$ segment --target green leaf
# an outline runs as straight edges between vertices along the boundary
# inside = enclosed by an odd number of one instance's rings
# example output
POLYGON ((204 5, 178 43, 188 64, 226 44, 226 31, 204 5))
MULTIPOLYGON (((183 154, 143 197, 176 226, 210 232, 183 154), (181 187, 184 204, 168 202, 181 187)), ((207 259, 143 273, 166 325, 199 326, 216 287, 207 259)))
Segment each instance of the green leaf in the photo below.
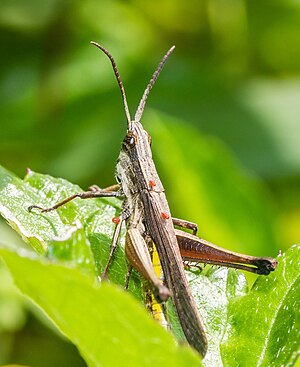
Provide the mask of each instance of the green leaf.
MULTIPOLYGON (((220 346, 226 333, 228 317, 229 317, 229 304, 232 299, 245 295, 248 291, 247 282, 244 275, 237 270, 224 268, 214 268, 208 267, 200 272, 186 271, 189 281, 192 293, 196 302, 199 313, 204 323, 208 342, 208 350, 203 362, 204 367, 222 367, 223 364, 220 352, 220 346)), ((168 302, 169 311, 171 316, 171 320, 176 336, 180 339, 184 336, 175 313, 174 306, 168 302)))
POLYGON ((77 185, 72 184, 65 180, 58 178, 53 178, 47 175, 42 175, 29 171, 24 181, 20 179, 0 166, 0 211, 2 215, 7 221, 22 237, 27 242, 39 253, 44 253, 47 249, 50 241, 54 239, 59 239, 64 238, 72 225, 78 220, 89 233, 98 231, 111 237, 113 230, 113 224, 109 225, 111 218, 117 214, 120 206, 117 200, 110 199, 88 200, 84 202, 80 200, 76 200, 50 213, 44 214, 37 212, 28 213, 28 207, 33 204, 48 207, 73 194, 82 191, 77 185))
POLYGON ((202 363, 207 367, 223 366, 220 350, 220 346, 223 340, 226 331, 228 319, 230 313, 229 306, 231 300, 246 294, 248 290, 247 283, 244 274, 236 270, 223 268, 212 269, 210 268, 207 273, 200 276, 195 276, 191 280, 191 285, 192 293, 196 301, 201 318, 205 321, 206 330, 208 341, 208 352, 202 363))
POLYGON ((228 330, 229 338, 222 348, 223 361, 225 366, 248 366, 251 360, 251 366, 262 367, 292 366, 295 362, 300 353, 300 278, 299 274, 300 256, 300 245, 295 245, 279 258, 279 265, 275 272, 266 277, 259 277, 248 295, 232 301, 230 308, 229 326, 228 330))
MULTIPOLYGON (((48 207, 73 194, 82 191, 78 186, 62 179, 39 174, 29 171, 23 181, 0 166, 0 212, 7 221, 37 253, 46 253, 50 258, 63 261, 73 262, 74 266, 88 267, 95 272, 100 275, 108 255, 110 243, 114 228, 111 218, 119 214, 120 208, 120 201, 113 199, 75 200, 50 213, 28 212, 28 207, 33 204, 48 207), (102 249, 102 253, 96 252, 98 248, 102 249), (96 268, 93 263, 95 260, 96 268)), ((127 268, 122 249, 119 249, 112 266, 112 275, 115 268, 119 268, 119 282, 121 282, 121 277, 125 275, 127 268)))
MULTIPOLYGON (((23 299, 20 295, 17 288, 13 283, 12 279, 1 259, 0 260, 0 320, 0 333, 6 333, 14 331, 20 329, 23 325, 25 321, 25 312, 23 303, 23 299)), ((0 346, 0 356, 1 354, 1 344, 0 346)))
MULTIPOLYGON (((80 319, 77 313, 84 311, 89 314, 87 302, 92 309, 96 308, 101 314, 98 318, 92 313, 93 321, 83 319, 85 331, 91 326, 92 336, 95 328, 101 328, 102 333, 118 338, 117 328, 110 330, 110 324, 102 321, 108 317, 104 311, 113 309, 114 314, 118 312, 124 316, 123 325, 127 325, 130 334, 132 320, 138 320, 139 316, 135 316, 137 304, 133 308, 117 295, 115 300, 110 286, 106 292, 107 285, 99 288, 94 281, 102 272, 107 260, 113 228, 111 218, 120 212, 120 203, 116 200, 99 199, 93 200, 83 200, 77 199, 53 212, 47 213, 28 213, 27 206, 34 204, 48 207, 74 193, 80 191, 78 187, 64 180, 30 172, 23 181, 2 168, 0 180, 0 211, 7 220, 38 253, 42 252, 40 260, 36 259, 18 258, 22 253, 19 247, 18 255, 1 250, 19 288, 38 304, 58 326, 77 346, 88 362, 92 358, 89 354, 89 339, 79 338, 72 321, 80 319), (68 307, 64 308, 66 297, 63 293, 70 294, 65 289, 74 289, 79 293, 73 301, 72 313, 68 307), (87 287, 91 287, 90 293, 93 299, 87 299, 80 302, 78 298, 87 298, 87 287), (114 310, 110 303, 106 301, 106 297, 112 300, 119 310, 114 310), (52 290, 63 289, 63 290, 52 295, 52 290), (99 299, 94 293, 100 292, 99 299), (40 275, 42 266, 44 277, 40 275), (95 306, 94 302, 104 303, 95 306), (122 307, 126 308, 126 312, 122 312, 122 307), (43 287, 45 294, 38 287, 43 287)), ((243 353, 243 329, 239 330, 234 334, 232 323, 235 317, 243 317, 248 312, 246 307, 238 307, 239 303, 251 296, 253 291, 246 297, 247 285, 244 275, 235 270, 221 269, 207 268, 201 272, 196 268, 191 268, 187 274, 198 309, 205 326, 209 344, 208 352, 202 363, 207 367, 223 367, 227 357, 221 355, 220 346, 235 334, 234 346, 243 353)), ((109 272, 110 281, 123 286, 127 267, 123 246, 119 246, 109 272)), ((170 301, 167 305, 169 316, 174 332, 178 339, 185 339, 170 301)), ((130 290, 139 301, 142 297, 139 274, 134 273, 130 283, 130 290)), ((149 333, 146 325, 138 331, 141 343, 148 344, 149 335, 157 333, 154 329, 149 333)), ((129 348, 133 354, 132 358, 138 358, 138 351, 130 344, 124 344, 124 349, 129 348)), ((264 282, 268 283, 268 277, 260 277, 257 283, 264 282)), ((272 329, 272 325, 267 325, 265 333, 272 329)), ((264 307, 263 297, 258 307, 264 307)), ((284 283, 276 269, 275 274, 284 283)), ((143 350, 140 360, 146 357, 143 350)), ((152 349, 150 341, 148 350, 152 349)), ((230 352, 227 356, 235 355, 230 352)), ((232 345, 228 342, 228 348, 232 345)))
MULTIPOLYGON (((76 200, 53 212, 45 214, 28 212, 27 207, 33 204, 48 207, 81 189, 62 179, 56 179, 46 175, 35 174, 31 170, 23 181, 2 168, 0 181, 1 187, 0 194, 1 212, 11 226, 15 228, 30 245, 38 252, 43 252, 49 261, 46 265, 53 266, 58 263, 73 269, 67 269, 66 271, 79 270, 90 278, 91 282, 95 282, 95 275, 100 275, 106 263, 109 251, 110 241, 113 231, 112 217, 119 214, 120 206, 119 202, 115 200, 76 200)), ((119 247, 109 272, 109 277, 113 282, 123 285, 127 268, 123 247, 119 247)), ((135 272, 130 280, 130 290, 139 300, 141 297, 140 278, 135 272)), ((54 289, 61 286, 63 278, 65 283, 65 276, 61 275, 55 278, 43 263, 45 275, 51 279, 56 285, 52 284, 49 288, 54 289)), ((41 308, 49 314, 47 307, 36 300, 36 293, 24 290, 15 277, 17 283, 23 292, 39 304, 41 308)), ((135 352, 130 345, 123 344, 127 348, 141 360, 146 357, 135 352)), ((30 278, 37 281, 41 279, 38 273, 31 267, 32 274, 30 278)), ((64 302, 65 296, 56 293, 57 301, 60 304, 64 302)), ((147 339, 140 330, 140 338, 143 344, 147 345, 147 339)), ((82 309, 81 305, 76 301, 73 306, 78 312, 82 309)), ((135 310, 122 305, 128 309, 132 319, 134 319, 135 310)), ((131 322, 120 308, 119 312, 123 313, 129 327, 131 322)), ((102 325, 95 318, 89 324, 102 325)), ((73 341, 74 336, 60 328, 73 341)), ((117 330, 111 330, 112 334, 118 335, 117 330)), ((56 323, 56 318, 50 315, 51 319, 56 323)), ((103 332, 109 325, 103 325, 103 332)), ((75 343, 81 351, 82 346, 75 343)), ((103 297, 101 302, 106 303, 103 297)), ((108 305, 107 310, 112 310, 108 305)), ((147 348, 152 348, 150 343, 147 348)), ((57 308, 54 303, 53 309, 57 308)), ((100 313, 101 308, 97 307, 100 313)))
POLYGON ((176 346, 171 336, 167 333, 146 314, 142 307, 123 291, 107 284, 98 285, 75 268, 69 268, 30 257, 15 253, 2 249, 0 253, 11 272, 18 287, 36 303, 40 306, 63 333, 76 345, 90 367, 95 366, 151 366, 155 365, 182 366, 199 366, 199 359, 186 348, 176 346))

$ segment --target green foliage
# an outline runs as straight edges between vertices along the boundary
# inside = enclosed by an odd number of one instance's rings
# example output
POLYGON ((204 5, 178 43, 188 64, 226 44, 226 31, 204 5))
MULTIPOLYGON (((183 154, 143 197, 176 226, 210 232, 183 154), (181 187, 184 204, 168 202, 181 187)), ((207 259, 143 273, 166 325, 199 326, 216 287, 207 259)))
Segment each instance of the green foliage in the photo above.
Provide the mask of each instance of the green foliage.
MULTIPOLYGON (((139 304, 142 296, 139 278, 137 274, 131 279, 130 292, 135 296, 135 300, 113 284, 99 284, 96 277, 100 275, 107 258, 113 227, 110 219, 120 211, 120 202, 106 199, 84 200, 77 199, 51 213, 28 212, 28 206, 34 204, 47 207, 81 189, 67 181, 31 172, 22 180, 2 168, 0 180, 0 212, 8 222, 35 251, 18 246, 14 248, 1 248, 0 253, 20 290, 38 305, 54 323, 59 330, 75 344, 89 366, 110 366, 113 358, 116 365, 145 366, 156 364, 178 366, 199 366, 199 359, 187 348, 176 346, 171 336, 150 318, 139 304)), ((300 292, 298 275, 296 271, 299 260, 299 247, 294 247, 284 255, 279 257, 279 267, 270 277, 259 277, 251 290, 247 295, 247 282, 242 274, 233 270, 209 268, 202 272, 189 270, 187 274, 200 313, 206 327, 209 343, 209 351, 202 364, 207 367, 227 367, 235 365, 248 366, 249 358, 259 361, 254 366, 265 366, 269 362, 275 367, 287 362, 294 363, 299 345, 299 317, 296 312, 287 312, 296 308, 300 292), (249 352, 249 328, 251 324, 251 335, 255 336, 255 348, 249 352), (284 337, 280 335, 282 327, 286 333, 284 337)), ((123 247, 120 246, 109 273, 112 283, 123 285, 127 267, 123 247)), ((176 318, 171 314, 176 335, 180 337, 180 331, 176 326, 176 318)))
POLYGON ((225 365, 236 366, 246 366, 248 361, 252 361, 253 366, 269 367, 278 366, 293 366, 299 356, 300 350, 300 279, 299 271, 300 259, 300 245, 294 245, 284 254, 279 256, 279 265, 275 272, 266 277, 259 277, 249 294, 241 299, 233 300, 230 305, 229 315, 228 340, 223 347, 223 352, 225 365))
MULTIPOLYGON (((0 171, 2 215, 8 222, 36 252, 45 254, 52 262, 56 259, 80 268, 94 276, 101 274, 104 268, 109 251, 109 246, 114 226, 110 219, 119 214, 120 208, 120 201, 110 198, 98 200, 75 200, 53 212, 45 214, 35 211, 29 213, 28 207, 34 203, 47 207, 81 190, 78 186, 72 184, 62 179, 58 179, 45 175, 37 174, 30 171, 23 181, 1 167, 0 171)), ((111 268, 110 279, 123 285, 127 267, 121 247, 117 252, 111 268)), ((132 277, 134 286, 138 281, 137 277, 132 277)))
POLYGON ((170 336, 147 316, 141 306, 136 303, 133 299, 120 290, 105 284, 100 286, 81 273, 78 269, 70 268, 56 264, 42 261, 19 255, 1 249, 1 254, 14 277, 16 283, 22 292, 29 296, 34 302, 40 306, 55 323, 59 329, 75 343, 89 366, 110 366, 114 364, 120 366, 150 366, 157 364, 176 366, 198 366, 197 358, 187 350, 179 350, 170 336))

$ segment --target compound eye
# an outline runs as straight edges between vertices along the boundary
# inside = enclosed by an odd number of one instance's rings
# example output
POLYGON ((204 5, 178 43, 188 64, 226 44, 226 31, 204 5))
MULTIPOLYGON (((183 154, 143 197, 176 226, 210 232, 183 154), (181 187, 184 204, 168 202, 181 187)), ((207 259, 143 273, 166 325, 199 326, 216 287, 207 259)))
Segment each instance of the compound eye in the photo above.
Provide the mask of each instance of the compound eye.
POLYGON ((125 137, 123 142, 126 146, 133 147, 136 143, 136 136, 134 132, 132 131, 128 131, 127 135, 125 137))

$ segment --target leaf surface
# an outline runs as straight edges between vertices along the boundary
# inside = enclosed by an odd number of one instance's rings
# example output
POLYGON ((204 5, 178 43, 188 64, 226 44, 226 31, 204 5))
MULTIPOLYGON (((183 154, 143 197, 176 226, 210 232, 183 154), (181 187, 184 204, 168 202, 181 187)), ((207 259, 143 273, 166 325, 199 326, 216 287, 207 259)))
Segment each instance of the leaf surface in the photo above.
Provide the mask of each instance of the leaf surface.
MULTIPOLYGON (((91 366, 94 361, 94 355, 89 355, 90 346, 88 338, 82 340, 78 330, 72 323, 73 318, 78 323, 80 311, 90 314, 88 307, 102 311, 99 319, 92 313, 92 319, 83 319, 85 329, 91 328, 92 335, 96 335, 95 328, 101 328, 103 334, 118 338, 118 327, 110 329, 110 324, 102 321, 109 317, 105 312, 110 309, 125 316, 119 323, 131 330, 138 304, 132 307, 123 302, 120 291, 114 297, 114 291, 106 285, 99 288, 96 281, 103 270, 107 260, 114 227, 110 219, 120 213, 120 201, 112 199, 81 200, 77 199, 53 212, 48 213, 28 212, 27 207, 33 204, 48 207, 74 193, 80 191, 79 187, 61 179, 35 173, 30 171, 23 181, 2 168, 0 172, 0 211, 9 223, 36 252, 40 254, 38 259, 33 251, 28 259, 28 252, 23 256, 23 247, 17 247, 15 254, 2 249, 3 256, 19 288, 43 309, 60 329, 65 334, 74 342, 91 366), (70 305, 64 306, 69 289, 77 297, 72 300, 74 310, 70 312, 70 305), (116 309, 107 301, 107 297, 113 300, 116 309), (88 287, 91 287, 92 300, 88 295, 88 287), (52 294, 52 289, 60 291, 52 294), (44 295, 40 288, 46 289, 44 295), (127 308, 125 313, 121 307, 127 308), (94 307, 94 301, 99 303, 94 307)), ((206 367, 222 367, 234 365, 233 360, 248 360, 251 356, 247 351, 248 341, 244 338, 245 318, 249 317, 249 310, 265 308, 264 297, 269 297, 271 302, 272 288, 266 288, 265 284, 271 284, 273 278, 277 279, 280 294, 285 287, 287 274, 294 274, 290 267, 295 268, 295 252, 290 257, 283 275, 282 264, 270 277, 259 277, 254 289, 247 295, 247 283, 243 274, 235 270, 208 268, 201 272, 192 268, 186 272, 199 312, 204 323, 209 343, 209 349, 203 363, 206 367), (258 292, 264 295, 257 300, 253 295, 258 292), (232 352, 231 347, 236 352, 237 356, 232 352)), ((123 287, 127 270, 127 265, 123 246, 118 246, 109 273, 109 280, 123 287)), ((277 353, 288 348, 291 354, 296 353, 298 343, 291 329, 287 344, 274 344, 271 349, 277 353)), ((171 302, 168 302, 168 314, 175 334, 180 341, 184 338, 171 302)), ((130 282, 130 291, 139 301, 143 298, 139 274, 134 272, 130 282)), ((144 326, 134 331, 140 335, 140 343, 147 344, 155 333, 154 329, 148 334, 148 326, 144 326)), ((268 322, 260 333, 260 343, 269 338, 276 323, 268 322)), ((132 346, 134 342, 127 344, 121 337, 124 349, 129 348, 134 355, 132 364, 136 358, 145 359, 145 349, 138 358, 138 351, 132 346)), ((291 301, 292 290, 284 305, 289 305, 291 301)), ((272 320, 273 315, 267 315, 267 320, 272 320)), ((123 243, 123 231, 120 242, 123 243)), ((268 343, 265 352, 269 350, 268 343)), ((149 349, 152 349, 150 340, 149 349)), ((260 325, 258 321, 254 326, 260 325)))
POLYGON ((300 256, 300 245, 294 245, 284 254, 279 257, 279 265, 275 272, 266 277, 259 277, 248 295, 232 301, 230 306, 229 329, 228 327, 229 338, 223 346, 222 351, 225 366, 249 366, 249 360, 253 367, 268 367, 293 366, 300 352, 300 278, 299 274, 300 256))
POLYGON ((0 253, 11 272, 17 285, 23 293, 29 296, 36 304, 40 306, 62 332, 76 345, 89 366, 109 366, 113 364, 119 366, 152 366, 152 364, 174 366, 199 366, 199 360, 189 349, 176 346, 173 338, 167 333, 146 314, 143 308, 134 301, 132 297, 121 290, 106 284, 100 286, 84 275, 79 270, 40 260, 24 254, 24 250, 20 255, 1 248, 0 253))

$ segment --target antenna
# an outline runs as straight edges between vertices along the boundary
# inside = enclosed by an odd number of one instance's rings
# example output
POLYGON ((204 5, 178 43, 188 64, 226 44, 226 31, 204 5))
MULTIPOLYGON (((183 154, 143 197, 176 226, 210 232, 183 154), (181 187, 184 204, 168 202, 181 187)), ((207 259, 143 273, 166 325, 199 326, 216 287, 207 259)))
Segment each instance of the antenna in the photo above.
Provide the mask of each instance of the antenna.
POLYGON ((175 48, 175 46, 172 46, 162 59, 154 73, 151 78, 149 83, 146 88, 143 95, 136 112, 134 120, 136 121, 140 121, 142 115, 144 110, 146 101, 148 96, 150 92, 165 63, 175 48))
POLYGON ((127 102, 125 90, 118 71, 116 63, 114 59, 110 53, 103 47, 99 44, 93 41, 91 41, 91 45, 92 44, 98 48, 106 54, 110 60, 116 77, 118 83, 123 99, 124 106, 127 119, 128 125, 129 126, 131 122, 131 119, 129 110, 127 102))

